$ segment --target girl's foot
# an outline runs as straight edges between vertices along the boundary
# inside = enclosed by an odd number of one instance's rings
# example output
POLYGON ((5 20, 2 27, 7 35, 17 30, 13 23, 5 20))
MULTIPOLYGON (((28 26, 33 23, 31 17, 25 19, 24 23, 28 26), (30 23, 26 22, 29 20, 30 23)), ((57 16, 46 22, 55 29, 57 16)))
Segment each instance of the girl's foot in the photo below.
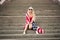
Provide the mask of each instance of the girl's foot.
POLYGON ((40 34, 37 32, 36 30, 36 34, 40 34))
POLYGON ((23 34, 26 34, 26 32, 23 32, 23 34))

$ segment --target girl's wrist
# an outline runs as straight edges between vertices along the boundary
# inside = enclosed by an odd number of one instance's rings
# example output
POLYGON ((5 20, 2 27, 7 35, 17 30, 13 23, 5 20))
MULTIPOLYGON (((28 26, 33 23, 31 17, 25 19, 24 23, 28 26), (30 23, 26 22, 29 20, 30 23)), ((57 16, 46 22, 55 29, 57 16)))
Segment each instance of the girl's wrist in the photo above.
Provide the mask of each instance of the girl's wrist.
POLYGON ((31 23, 32 25, 32 22, 31 23))

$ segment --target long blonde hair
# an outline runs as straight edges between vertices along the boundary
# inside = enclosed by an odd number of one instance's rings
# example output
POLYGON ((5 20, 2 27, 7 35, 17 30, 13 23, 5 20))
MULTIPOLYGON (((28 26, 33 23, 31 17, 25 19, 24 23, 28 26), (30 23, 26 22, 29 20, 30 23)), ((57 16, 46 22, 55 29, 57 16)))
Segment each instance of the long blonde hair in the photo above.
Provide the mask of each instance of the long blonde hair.
MULTIPOLYGON (((32 9, 33 20, 35 21, 36 17, 34 9, 32 9)), ((29 16, 29 8, 27 11, 27 12, 29 16)))

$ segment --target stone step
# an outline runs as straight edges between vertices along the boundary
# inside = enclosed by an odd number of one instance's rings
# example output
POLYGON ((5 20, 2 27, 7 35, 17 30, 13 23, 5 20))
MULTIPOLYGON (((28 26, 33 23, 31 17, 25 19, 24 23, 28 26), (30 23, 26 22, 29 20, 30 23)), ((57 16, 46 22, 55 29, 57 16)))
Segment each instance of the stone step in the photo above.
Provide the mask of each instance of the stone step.
POLYGON ((47 33, 45 34, 38 34, 40 35, 34 34, 24 34, 26 35, 22 34, 0 34, 0 39, 12 39, 16 38, 14 39, 19 38, 60 38, 60 33, 47 33))
MULTIPOLYGON (((23 34, 23 30, 0 30, 0 34, 23 34)), ((45 33, 60 33, 60 30, 56 29, 54 30, 45 30, 45 33)), ((27 33, 28 34, 36 34, 36 32, 32 30, 28 30, 27 33)))
MULTIPOLYGON (((50 3, 30 3, 31 5, 36 6, 57 6, 58 8, 58 5, 50 3)), ((6 6, 29 6, 29 3, 13 3, 8 5, 6 6)))
MULTIPOLYGON (((60 12, 59 8, 58 10, 41 10, 37 9, 37 11, 35 8, 35 12, 40 12, 41 15, 44 11, 46 15, 48 12, 48 14, 53 13, 51 14, 55 13, 59 13, 60 12)), ((3 12, 17 12, 15 13, 20 12, 26 12, 26 10, 21 9, 23 10, 16 10, 12 9, 10 10, 6 10, 3 12)), ((25 13, 20 13, 23 14, 25 13)), ((39 13, 34 13, 37 14, 39 13)), ((1 11, 0 13, 2 13, 1 11)))
MULTIPOLYGON (((0 16, 0 20, 1 18, 0 23, 25 23, 25 16, 0 16)), ((36 20, 38 23, 60 23, 60 22, 59 19, 60 21, 60 16, 36 16, 36 20), (37 21, 37 20, 38 20, 39 21, 37 21)))
MULTIPOLYGON (((36 14, 35 12, 36 16, 41 16, 39 15, 44 16, 60 16, 60 10, 40 10, 36 9, 38 10, 35 9, 36 14)), ((26 12, 25 10, 17 10, 11 9, 13 10, 7 10, 3 12, 0 12, 0 16, 22 16, 20 15, 25 16, 26 12)))
MULTIPOLYGON (((55 8, 55 6, 53 7, 54 6, 50 7, 40 6, 33 6, 34 9, 39 10, 59 10, 60 8, 58 7, 55 8), (37 8, 36 9, 36 7, 37 7, 37 8)), ((10 10, 24 10, 24 11, 28 9, 29 6, 19 6, 21 7, 17 6, 12 7, 14 6, 11 7, 9 6, 4 9, 7 9, 3 11, 10 10)))
POLYGON ((14 4, 15 3, 51 3, 50 0, 17 0, 19 1, 15 0, 12 0, 14 4))
MULTIPOLYGON (((56 8, 56 10, 60 9, 60 7, 58 6, 50 5, 52 6, 44 5, 33 5, 31 6, 35 9, 46 10, 55 10, 56 8)), ((29 6, 30 5, 24 5, 26 6, 22 5, 24 6, 20 5, 22 6, 17 5, 19 6, 7 6, 7 8, 5 9, 11 10, 9 9, 19 10, 24 9, 22 10, 27 10, 29 6)))
MULTIPOLYGON (((24 23, 0 23, 0 26, 24 26, 26 24, 24 23)), ((43 23, 45 22, 41 23, 40 22, 35 24, 38 26, 38 25, 41 26, 60 26, 60 23, 43 23)))
POLYGON ((24 9, 22 10, 26 10, 30 5, 31 4, 31 6, 33 6, 34 9, 40 9, 40 10, 43 9, 43 10, 46 9, 53 9, 51 10, 56 9, 60 9, 60 7, 56 5, 52 4, 45 3, 47 4, 43 3, 32 3, 32 5, 30 2, 30 4, 28 3, 29 4, 25 3, 20 4, 22 3, 11 3, 13 4, 9 4, 6 8, 8 10, 12 9, 13 10, 14 9, 15 10, 19 9, 18 10, 24 9), (36 8, 36 7, 37 7, 38 8, 36 8))
POLYGON ((36 2, 34 3, 35 2, 32 3, 28 2, 30 3, 25 2, 27 3, 17 2, 13 2, 11 3, 7 6, 29 6, 34 5, 39 6, 37 5, 41 6, 40 5, 52 6, 58 6, 58 5, 50 3, 45 2, 41 2, 37 3, 36 2), (15 4, 16 4, 17 5, 15 5, 15 4))
MULTIPOLYGON (((0 30, 23 30, 24 28, 24 26, 0 26, 0 30)), ((44 29, 52 30, 59 29, 60 29, 60 26, 48 26, 44 25, 46 26, 38 26, 44 29)))
MULTIPOLYGON (((38 25, 41 26, 60 26, 60 23, 43 23, 45 22, 41 23, 40 22, 35 24, 38 26, 38 25)), ((0 26, 24 26, 25 24, 26 23, 19 24, 15 23, 17 24, 13 23, 0 23, 0 26)))
MULTIPOLYGON (((0 14, 0 16, 22 16, 20 15, 25 16, 26 13, 23 14, 23 12, 10 12, 12 13, 8 12, 7 11, 4 15, 4 12, 0 14)), ((57 13, 49 13, 45 12, 47 13, 35 11, 37 12, 36 16, 41 16, 39 15, 44 16, 60 16, 59 12, 57 13)))
MULTIPOLYGON (((5 26, 24 26, 25 25, 24 21, 23 23, 19 22, 21 23, 17 22, 12 22, 14 23, 7 22, 9 23, 4 22, 0 22, 0 26, 4 27, 5 26)), ((56 22, 39 22, 37 23, 36 21, 36 26, 39 26, 37 25, 42 26, 60 26, 60 23, 56 22)))
POLYGON ((1 40, 60 40, 60 38, 20 38, 18 39, 0 39, 1 40))
MULTIPOLYGON (((0 25, 24 25, 25 23, 26 22, 21 19, 17 19, 16 17, 16 20, 12 19, 9 20, 9 19, 2 20, 4 19, 0 20, 0 25)), ((58 19, 54 20, 50 19, 51 20, 47 19, 38 19, 38 22, 36 19, 36 24, 56 24, 54 25, 60 24, 59 20, 58 19)), ((24 20, 25 20, 25 19, 24 18, 24 20)))
MULTIPOLYGON (((25 15, 26 12, 27 11, 28 7, 26 7, 25 6, 23 7, 22 5, 21 7, 16 7, 15 6, 13 8, 9 6, 9 7, 6 8, 6 10, 0 12, 1 14, 0 15, 2 15, 3 16, 4 15, 4 16, 16 16, 17 15, 17 16, 20 16, 20 13, 21 15, 25 15), (7 11, 7 10, 14 10, 14 11, 7 11), (21 11, 18 11, 18 10, 21 10, 21 11), (10 7, 10 8, 9 7, 10 7), (24 13, 24 14, 23 14, 24 13)), ((50 15, 51 14, 52 15, 54 16, 56 14, 58 16, 59 13, 60 11, 58 11, 60 8, 57 7, 56 6, 53 7, 53 8, 52 7, 50 8, 49 7, 39 7, 38 5, 36 9, 36 6, 34 8, 36 10, 36 14, 38 12, 38 15, 40 14, 40 15, 50 15), (50 14, 48 12, 45 12, 45 11, 41 12, 39 10, 57 10, 57 12, 54 13, 50 13, 50 14), (54 7, 56 7, 56 9, 54 7), (41 14, 41 13, 43 13, 41 14), (45 13, 46 13, 46 14, 45 13), (48 14, 47 13, 48 13, 48 14)))

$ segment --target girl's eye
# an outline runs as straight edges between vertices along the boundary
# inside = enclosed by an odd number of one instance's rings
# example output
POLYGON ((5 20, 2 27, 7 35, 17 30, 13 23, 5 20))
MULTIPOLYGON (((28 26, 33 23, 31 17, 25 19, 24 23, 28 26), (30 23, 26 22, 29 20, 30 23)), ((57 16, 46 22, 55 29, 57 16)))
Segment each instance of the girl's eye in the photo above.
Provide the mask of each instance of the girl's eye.
POLYGON ((28 9, 31 10, 33 9, 28 9))

